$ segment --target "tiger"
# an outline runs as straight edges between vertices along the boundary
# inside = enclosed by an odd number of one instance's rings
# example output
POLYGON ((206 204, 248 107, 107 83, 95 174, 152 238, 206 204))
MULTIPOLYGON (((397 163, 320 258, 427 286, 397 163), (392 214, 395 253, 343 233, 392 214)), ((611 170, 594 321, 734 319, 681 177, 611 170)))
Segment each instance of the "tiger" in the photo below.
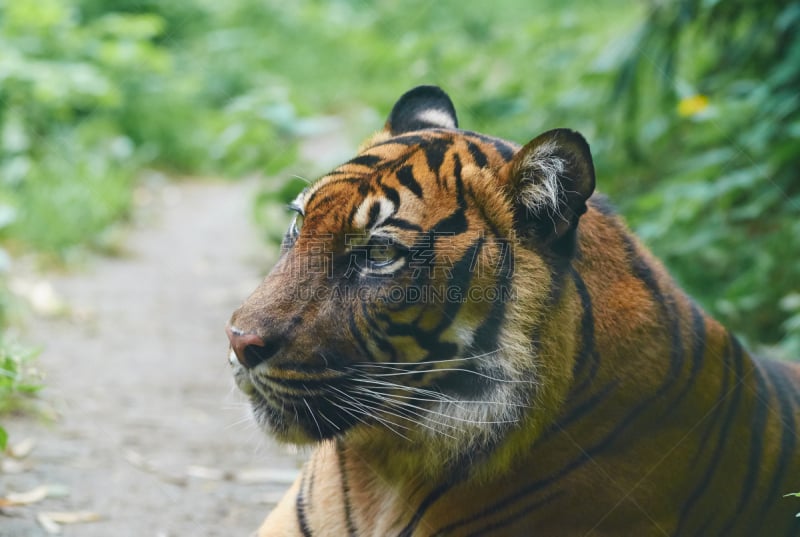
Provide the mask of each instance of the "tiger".
POLYGON ((589 145, 580 133, 564 128, 547 131, 523 146, 495 137, 460 129, 452 99, 438 86, 419 86, 403 94, 393 106, 383 129, 363 143, 354 157, 308 186, 289 206, 295 214, 274 267, 226 324, 234 382, 247 398, 257 425, 279 442, 312 447, 297 479, 256 532, 259 537, 676 536, 800 536, 799 506, 783 496, 800 488, 800 366, 752 356, 739 340, 682 291, 663 266, 632 233, 607 198, 595 191, 595 172, 589 145))

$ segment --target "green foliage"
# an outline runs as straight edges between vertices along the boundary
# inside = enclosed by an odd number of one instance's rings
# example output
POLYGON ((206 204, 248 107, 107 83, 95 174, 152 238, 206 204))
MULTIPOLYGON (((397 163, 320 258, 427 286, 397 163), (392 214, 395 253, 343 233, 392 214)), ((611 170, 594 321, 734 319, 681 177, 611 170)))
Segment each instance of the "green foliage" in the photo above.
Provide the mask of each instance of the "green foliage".
POLYGON ((81 25, 72 5, 58 0, 44 0, 40 2, 5 2, 0 5, 0 39, 4 52, 0 63, 0 204, 10 216, 0 235, 7 243, 23 243, 42 250, 58 252, 90 240, 107 226, 125 215, 130 205, 131 177, 135 165, 129 141, 114 124, 113 113, 123 105, 125 94, 113 75, 116 71, 131 70, 142 73, 159 67, 165 59, 147 44, 148 37, 158 30, 158 21, 146 18, 124 21, 112 17, 81 25))
POLYGON ((102 245, 104 229, 129 215, 136 172, 146 165, 186 172, 220 172, 233 175, 260 169, 275 171, 293 158, 293 135, 271 121, 277 109, 286 123, 294 119, 286 90, 277 85, 258 86, 265 74, 253 71, 254 64, 233 62, 224 49, 215 53, 212 28, 216 8, 195 4, 148 2, 106 2, 99 0, 44 0, 37 2, 0 1, 0 157, 0 219, 10 220, 0 232, 0 240, 16 249, 22 247, 64 255, 76 246, 102 245), (234 78, 226 75, 235 64, 241 71, 234 78))
POLYGON ((32 365, 32 361, 37 353, 33 352, 8 341, 0 340, 0 415, 19 409, 26 398, 40 390, 41 386, 39 383, 38 374, 32 365))
POLYGON ((787 356, 800 357, 800 301, 797 296, 800 268, 795 257, 800 248, 800 184, 796 179, 800 163, 800 37, 800 2, 780 1, 763 2, 682 0, 658 4, 646 19, 622 65, 616 89, 624 122, 622 128, 631 154, 643 159, 640 181, 631 183, 627 211, 638 231, 675 272, 681 282, 725 324, 752 340, 779 345, 787 356))
MULTIPOLYGON (((23 408, 27 400, 41 389, 37 373, 31 363, 36 354, 4 339, 0 339, 0 416, 23 408)), ((4 428, 0 425, 0 451, 4 450, 7 439, 7 434, 4 428)))

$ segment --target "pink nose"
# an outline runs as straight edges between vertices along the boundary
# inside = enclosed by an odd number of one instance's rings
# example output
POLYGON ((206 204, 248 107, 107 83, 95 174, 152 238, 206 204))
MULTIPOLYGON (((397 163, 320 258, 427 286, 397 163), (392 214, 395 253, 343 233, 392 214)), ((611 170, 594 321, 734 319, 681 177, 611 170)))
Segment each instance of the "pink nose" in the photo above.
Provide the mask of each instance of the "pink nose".
POLYGON ((230 325, 226 327, 226 333, 230 341, 232 349, 241 365, 247 368, 253 368, 270 357, 275 352, 266 348, 264 340, 258 335, 251 333, 246 333, 235 327, 230 325))

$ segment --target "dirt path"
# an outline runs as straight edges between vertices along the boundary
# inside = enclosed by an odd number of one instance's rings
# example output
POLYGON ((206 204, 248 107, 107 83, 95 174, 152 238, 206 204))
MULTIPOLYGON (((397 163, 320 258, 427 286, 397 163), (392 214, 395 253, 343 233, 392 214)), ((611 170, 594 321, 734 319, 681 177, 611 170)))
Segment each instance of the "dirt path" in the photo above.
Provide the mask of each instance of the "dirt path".
POLYGON ((268 267, 263 245, 249 225, 251 187, 239 183, 185 183, 158 189, 143 221, 126 240, 127 257, 94 261, 87 271, 51 280, 55 288, 75 313, 67 318, 32 321, 27 338, 45 346, 39 360, 48 385, 42 396, 60 417, 52 424, 26 418, 6 423, 12 442, 31 437, 37 444, 19 472, 0 474, 0 494, 29 490, 39 485, 59 485, 63 495, 0 513, 0 537, 48 535, 35 516, 42 511, 92 511, 100 515, 100 521, 62 526, 62 536, 144 537, 227 536, 249 535, 296 473, 301 457, 271 443, 249 422, 243 399, 233 390, 226 358, 226 343, 223 326, 231 312, 259 282, 258 267, 268 267))

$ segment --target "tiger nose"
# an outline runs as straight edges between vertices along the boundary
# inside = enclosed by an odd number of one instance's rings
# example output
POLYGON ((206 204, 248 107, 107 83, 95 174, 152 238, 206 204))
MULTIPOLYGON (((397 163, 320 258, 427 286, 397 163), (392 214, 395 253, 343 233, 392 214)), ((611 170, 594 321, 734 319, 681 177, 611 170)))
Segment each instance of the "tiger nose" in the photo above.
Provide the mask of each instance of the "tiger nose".
POLYGON ((226 333, 230 341, 232 349, 241 365, 247 368, 253 368, 276 354, 280 346, 277 341, 273 341, 268 344, 258 335, 251 333, 247 333, 233 326, 228 325, 226 328, 226 333))

